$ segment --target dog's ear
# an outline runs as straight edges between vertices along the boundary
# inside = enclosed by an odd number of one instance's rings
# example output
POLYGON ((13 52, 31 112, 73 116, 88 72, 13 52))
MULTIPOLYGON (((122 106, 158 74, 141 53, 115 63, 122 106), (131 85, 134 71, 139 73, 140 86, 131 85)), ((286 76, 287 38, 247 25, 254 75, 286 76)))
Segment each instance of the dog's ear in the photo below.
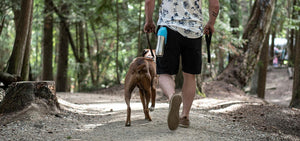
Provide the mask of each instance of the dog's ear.
POLYGON ((143 56, 144 58, 145 54, 147 54, 149 50, 145 49, 144 48, 142 56, 143 56))

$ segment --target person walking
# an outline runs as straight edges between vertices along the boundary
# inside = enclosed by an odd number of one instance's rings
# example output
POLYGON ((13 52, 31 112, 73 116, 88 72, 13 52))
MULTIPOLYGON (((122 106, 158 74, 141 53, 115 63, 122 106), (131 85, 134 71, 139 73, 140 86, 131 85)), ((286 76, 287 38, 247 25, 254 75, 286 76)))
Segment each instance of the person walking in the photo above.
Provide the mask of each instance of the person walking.
MULTIPOLYGON (((209 20, 203 29, 203 22, 201 0, 162 0, 159 12, 159 18, 157 23, 158 27, 166 29, 167 35, 163 57, 157 57, 157 73, 159 76, 159 85, 163 92, 168 97, 169 103, 169 110, 167 119, 169 130, 176 130, 179 126, 187 128, 190 126, 189 114, 196 92, 196 75, 201 73, 202 55, 201 46, 201 42, 203 34, 209 34, 214 32, 214 25, 219 12, 219 0, 209 0, 209 20), (182 68, 184 81, 183 83, 181 95, 175 94, 175 86, 174 75, 178 73, 180 58, 182 59, 182 68), (183 103, 182 113, 179 116, 180 104, 183 103)), ((156 28, 153 18, 152 19, 155 5, 155 0, 145 0, 145 18, 144 32, 148 33, 155 32, 156 28)))

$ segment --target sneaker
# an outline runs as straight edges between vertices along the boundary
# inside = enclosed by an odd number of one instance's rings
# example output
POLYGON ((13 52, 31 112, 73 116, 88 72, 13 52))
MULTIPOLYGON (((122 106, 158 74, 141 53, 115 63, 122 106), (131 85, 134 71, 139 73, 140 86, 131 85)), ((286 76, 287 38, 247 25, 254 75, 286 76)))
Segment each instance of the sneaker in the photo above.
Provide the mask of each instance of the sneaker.
POLYGON ((170 130, 174 130, 177 129, 179 122, 179 111, 182 100, 181 96, 180 95, 176 95, 174 94, 169 102, 169 109, 167 123, 168 121, 168 126, 170 130))
POLYGON ((179 119, 179 126, 184 128, 188 128, 190 124, 190 122, 188 118, 187 117, 183 117, 179 119))

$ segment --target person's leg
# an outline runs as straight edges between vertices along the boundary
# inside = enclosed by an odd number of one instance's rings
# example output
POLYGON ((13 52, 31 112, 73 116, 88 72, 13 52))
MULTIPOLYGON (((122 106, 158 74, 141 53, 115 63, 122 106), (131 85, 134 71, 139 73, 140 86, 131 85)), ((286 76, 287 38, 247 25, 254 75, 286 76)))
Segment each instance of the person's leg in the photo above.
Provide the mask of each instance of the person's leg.
POLYGON ((177 128, 179 124, 179 112, 182 101, 181 95, 175 94, 175 82, 172 76, 172 75, 177 74, 179 66, 180 51, 180 47, 178 41, 182 39, 182 35, 179 33, 168 28, 167 29, 168 33, 167 38, 168 38, 167 43, 165 46, 164 54, 163 57, 157 57, 157 73, 159 76, 159 85, 163 92, 168 98, 169 102, 169 108, 167 120, 169 129, 172 130, 178 129, 177 128))
POLYGON ((167 74, 161 74, 159 77, 159 83, 160 87, 165 95, 168 97, 169 103, 169 108, 167 120, 168 126, 170 130, 176 130, 179 124, 179 113, 180 107, 182 100, 181 96, 177 94, 175 94, 175 84, 174 80, 172 76, 167 74))
POLYGON ((183 107, 181 115, 181 117, 187 117, 187 119, 189 119, 189 115, 192 104, 195 96, 196 90, 196 83, 195 76, 194 74, 184 73, 183 71, 184 83, 183 81, 182 93, 183 107))
POLYGON ((168 74, 162 74, 160 75, 159 76, 159 85, 163 92, 168 98, 169 101, 175 92, 175 84, 174 80, 172 76, 168 74))
POLYGON ((190 123, 189 120, 189 116, 192 104, 195 96, 196 90, 196 84, 195 75, 201 73, 202 60, 201 43, 202 39, 201 37, 196 39, 191 39, 185 38, 184 43, 185 46, 181 48, 182 50, 181 54, 182 58, 182 69, 183 73, 184 81, 182 89, 183 109, 181 114, 180 117, 180 126, 185 127, 189 127, 190 123))

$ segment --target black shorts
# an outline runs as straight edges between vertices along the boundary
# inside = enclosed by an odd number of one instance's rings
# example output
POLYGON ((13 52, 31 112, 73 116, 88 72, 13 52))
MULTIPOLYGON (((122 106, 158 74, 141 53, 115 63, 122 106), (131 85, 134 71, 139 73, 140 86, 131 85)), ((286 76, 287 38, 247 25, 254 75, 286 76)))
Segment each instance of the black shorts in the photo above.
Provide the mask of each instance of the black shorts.
POLYGON ((157 57, 157 74, 168 74, 173 75, 178 73, 180 59, 180 55, 182 59, 182 71, 186 73, 193 74, 200 74, 201 72, 202 56, 202 50, 201 52, 202 44, 201 46, 202 37, 194 39, 187 38, 183 36, 179 33, 170 29, 171 28, 167 28, 167 41, 166 45, 164 49, 164 53, 163 57, 157 57))

